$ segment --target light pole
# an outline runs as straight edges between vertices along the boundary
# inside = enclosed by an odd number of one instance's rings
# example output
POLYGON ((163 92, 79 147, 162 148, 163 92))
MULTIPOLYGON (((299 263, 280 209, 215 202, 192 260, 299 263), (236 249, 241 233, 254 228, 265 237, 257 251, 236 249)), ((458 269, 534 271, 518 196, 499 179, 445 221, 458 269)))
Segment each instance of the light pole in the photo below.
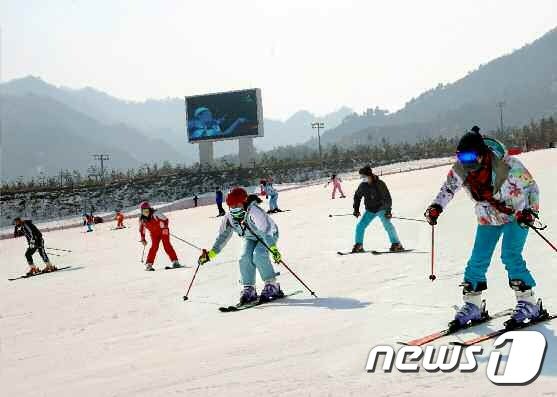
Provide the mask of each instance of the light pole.
POLYGON ((312 129, 317 129, 318 139, 319 156, 321 163, 322 161, 322 151, 320 137, 320 130, 323 129, 324 129, 324 123, 322 122, 313 122, 311 123, 312 129))
POLYGON ((104 161, 110 160, 110 158, 108 154, 93 154, 94 159, 100 161, 100 174, 101 182, 105 181, 104 180, 104 161))
POLYGON ((504 130, 503 119, 503 107, 507 104, 503 101, 501 101, 497 103, 498 108, 499 106, 500 114, 500 126, 501 132, 502 134, 504 130))

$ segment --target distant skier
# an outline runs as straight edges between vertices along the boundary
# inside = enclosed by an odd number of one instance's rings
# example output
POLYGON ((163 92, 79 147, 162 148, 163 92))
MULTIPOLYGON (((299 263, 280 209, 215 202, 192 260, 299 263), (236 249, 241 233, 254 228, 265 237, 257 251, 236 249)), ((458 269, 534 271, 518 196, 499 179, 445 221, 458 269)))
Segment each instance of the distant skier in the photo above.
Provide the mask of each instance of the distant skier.
POLYGON ((465 270, 463 282, 463 299, 464 303, 449 326, 458 328, 482 319, 485 315, 485 308, 482 299, 482 291, 487 289, 486 273, 497 242, 502 236, 501 257, 508 274, 509 285, 515 292, 517 303, 511 318, 504 325, 509 328, 514 328, 528 321, 536 320, 542 312, 540 299, 537 303, 533 288, 536 284, 522 256, 522 251, 525 244, 528 232, 527 224, 533 223, 539 210, 539 189, 533 177, 517 158, 508 156, 503 145, 494 139, 482 137, 477 126, 461 138, 456 151, 457 161, 451 169, 437 196, 425 213, 426 218, 431 225, 435 225, 439 216, 460 188, 465 187, 475 202, 475 210, 478 220, 474 246, 465 270))
POLYGON ((262 183, 265 194, 269 196, 269 210, 266 212, 271 213, 282 212, 282 210, 278 208, 278 195, 279 195, 278 191, 274 188, 272 183, 272 179, 269 178, 268 180, 263 180, 262 183))
POLYGON ((219 213, 217 216, 217 217, 224 216, 226 213, 222 205, 224 200, 224 196, 222 191, 219 189, 217 189, 216 194, 215 201, 218 208, 219 213))
POLYGON ((373 174, 371 167, 369 165, 359 169, 359 174, 365 179, 359 186, 354 194, 353 215, 358 218, 361 214, 359 209, 362 197, 364 198, 365 212, 362 218, 357 224, 355 234, 355 243, 351 252, 364 252, 363 246, 364 234, 366 229, 375 217, 379 217, 390 240, 391 244, 390 251, 397 252, 405 250, 401 244, 395 228, 391 221, 392 215, 391 211, 392 205, 392 201, 390 193, 386 185, 377 175, 373 174))
POLYGON ((193 198, 194 206, 195 207, 199 206, 198 205, 198 196, 196 195, 195 194, 193 198))
POLYGON ((83 215, 83 225, 86 226, 87 226, 87 228, 86 232, 93 232, 93 229, 94 219, 92 215, 86 213, 84 214, 83 215))
POLYGON ((335 199, 336 192, 338 191, 340 194, 340 198, 344 198, 346 197, 343 192, 342 190, 341 183, 342 181, 340 177, 339 177, 335 174, 333 174, 330 179, 325 186, 326 187, 331 183, 333 184, 332 199, 335 199))
POLYGON ((116 228, 117 229, 121 229, 126 227, 123 222, 124 222, 124 214, 119 210, 116 211, 115 219, 117 223, 116 228))
POLYGON ((25 254, 29 269, 26 275, 31 276, 42 272, 46 273, 58 270, 54 265, 52 265, 45 250, 44 241, 42 234, 37 227, 33 224, 31 220, 23 220, 19 217, 14 219, 15 226, 14 231, 14 237, 25 236, 28 243, 28 247, 25 254), (33 263, 33 255, 37 250, 46 266, 42 271, 33 263))
POLYGON ((260 196, 264 196, 267 200, 269 198, 267 192, 265 190, 265 184, 266 180, 264 179, 262 179, 259 181, 260 185, 260 196))
POLYGON ((155 270, 153 266, 160 242, 162 241, 164 249, 172 263, 172 267, 176 268, 181 267, 174 249, 170 241, 169 222, 168 218, 161 213, 155 213, 156 211, 146 200, 140 204, 141 215, 139 219, 139 231, 141 239, 140 241, 144 246, 147 245, 145 237, 145 229, 149 230, 151 238, 151 246, 148 253, 145 265, 147 271, 151 271, 155 270))
POLYGON ((229 207, 229 213, 225 215, 213 246, 210 250, 204 250, 199 259, 199 264, 204 264, 215 258, 228 242, 234 231, 244 240, 244 251, 239 261, 241 280, 243 287, 240 299, 240 304, 245 304, 258 299, 255 287, 256 281, 256 268, 265 284, 259 298, 260 302, 267 302, 285 296, 276 280, 276 273, 269 257, 269 252, 264 245, 257 241, 256 235, 271 248, 273 260, 277 263, 281 261, 281 255, 276 245, 279 235, 278 227, 258 204, 262 202, 257 195, 250 195, 242 188, 234 188, 227 196, 226 201, 229 207))

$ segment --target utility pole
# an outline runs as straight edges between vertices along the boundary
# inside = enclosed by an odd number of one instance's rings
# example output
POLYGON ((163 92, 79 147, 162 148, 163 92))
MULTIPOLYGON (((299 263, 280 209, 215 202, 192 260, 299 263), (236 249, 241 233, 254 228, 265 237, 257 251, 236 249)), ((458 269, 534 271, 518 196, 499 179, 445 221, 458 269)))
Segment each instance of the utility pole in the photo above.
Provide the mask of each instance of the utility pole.
POLYGON ((504 132, 503 115, 503 107, 507 104, 503 101, 501 101, 497 103, 498 108, 499 106, 500 114, 500 128, 502 134, 504 132))
POLYGON ((320 161, 322 164, 322 151, 320 137, 320 130, 325 128, 323 127, 325 127, 323 122, 312 122, 311 125, 312 129, 317 129, 318 138, 318 142, 319 154, 320 161))
POLYGON ((94 159, 100 161, 100 174, 101 182, 105 181, 104 180, 104 161, 110 160, 110 158, 108 154, 93 154, 94 159))

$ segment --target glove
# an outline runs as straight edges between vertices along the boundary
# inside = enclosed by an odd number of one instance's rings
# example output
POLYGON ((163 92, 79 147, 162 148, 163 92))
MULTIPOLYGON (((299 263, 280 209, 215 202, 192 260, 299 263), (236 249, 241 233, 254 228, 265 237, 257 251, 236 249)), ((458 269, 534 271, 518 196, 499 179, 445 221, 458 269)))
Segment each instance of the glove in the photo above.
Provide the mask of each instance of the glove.
POLYGON ((385 218, 390 219, 392 218, 392 214, 391 209, 386 209, 385 212, 385 218))
POLYGON ((532 209, 531 208, 527 208, 517 212, 515 215, 517 222, 521 225, 526 225, 524 226, 530 225, 534 223, 535 219, 538 219, 538 213, 532 209))
POLYGON ((35 239, 34 241, 33 239, 29 241, 29 248, 34 249, 36 245, 35 244, 35 239))
POLYGON ((203 265, 208 262, 215 258, 217 255, 217 253, 212 249, 208 251, 205 249, 203 249, 201 254, 198 260, 198 264, 201 265, 203 265))
POLYGON ((276 245, 272 245, 270 248, 270 251, 272 255, 273 259, 275 263, 280 263, 282 259, 281 253, 279 251, 276 245))
POLYGON ((359 211, 360 210, 354 210, 353 215, 357 218, 361 215, 359 211))
POLYGON ((428 223, 433 226, 437 224, 437 220, 440 215, 443 211, 443 208, 438 204, 431 204, 426 210, 424 214, 425 217, 428 223))
POLYGON ((140 243, 144 246, 148 245, 147 244, 147 241, 145 240, 141 240, 140 243))

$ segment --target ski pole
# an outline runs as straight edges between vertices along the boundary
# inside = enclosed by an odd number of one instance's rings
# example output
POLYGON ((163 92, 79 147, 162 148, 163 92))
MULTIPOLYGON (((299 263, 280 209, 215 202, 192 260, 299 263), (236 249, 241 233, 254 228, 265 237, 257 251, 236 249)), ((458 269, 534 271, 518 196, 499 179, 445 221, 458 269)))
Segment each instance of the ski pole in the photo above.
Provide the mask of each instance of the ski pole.
POLYGON ((340 217, 349 216, 353 216, 353 214, 352 213, 349 213, 345 214, 329 214, 329 217, 340 217))
POLYGON ((392 216, 393 219, 405 220, 409 221, 422 222, 427 223, 427 221, 426 220, 411 218, 402 217, 392 216))
POLYGON ((59 257, 62 255, 50 252, 47 252, 47 254, 51 256, 55 256, 59 257))
POLYGON ((170 236, 171 236, 179 240, 196 249, 200 251, 203 251, 203 249, 190 242, 187 241, 171 233, 170 232, 170 236))
POLYGON ((528 227, 529 227, 533 230, 549 245, 553 250, 557 251, 557 247, 550 242, 540 231, 539 229, 529 224, 528 223, 528 227))
MULTIPOLYGON (((305 288, 309 291, 311 295, 317 298, 317 296, 314 291, 311 290, 298 276, 295 272, 291 270, 287 264, 283 261, 281 259, 278 263, 282 264, 305 288)), ((270 248, 257 234, 252 231, 250 227, 246 224, 246 227, 264 247, 272 254, 272 252, 270 248)))
POLYGON ((141 261, 139 262, 144 263, 144 257, 146 246, 147 245, 143 245, 142 255, 141 257, 141 261))
POLYGON ((187 290, 186 295, 183 296, 183 300, 185 301, 188 300, 189 293, 193 284, 194 281, 197 273, 201 265, 199 262, 197 266, 191 281, 187 290))
POLYGON ((72 250, 64 249, 55 248, 51 247, 45 247, 45 249, 52 250, 60 251, 69 252, 73 252, 72 250))
POLYGON ((434 250, 435 244, 434 246, 435 240, 435 225, 431 225, 431 231, 432 229, 431 238, 431 273, 429 277, 429 278, 432 282, 435 281, 436 277, 434 273, 434 260, 435 254, 434 250))

